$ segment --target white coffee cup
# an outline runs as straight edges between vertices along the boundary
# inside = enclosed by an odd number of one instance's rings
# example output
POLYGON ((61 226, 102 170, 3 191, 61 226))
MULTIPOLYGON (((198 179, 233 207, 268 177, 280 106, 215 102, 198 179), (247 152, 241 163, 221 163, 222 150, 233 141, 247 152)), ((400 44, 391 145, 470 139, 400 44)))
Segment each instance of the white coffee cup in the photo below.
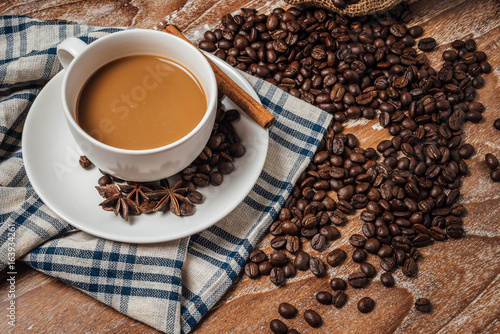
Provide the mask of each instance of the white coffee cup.
POLYGON ((88 45, 74 36, 65 40, 57 46, 57 55, 65 70, 62 88, 62 98, 65 116, 71 133, 83 153, 100 169, 123 180, 142 182, 158 180, 174 175, 189 165, 201 152, 209 139, 215 120, 217 104, 217 85, 213 71, 208 62, 199 50, 184 40, 167 33, 150 30, 136 29, 114 33, 101 38, 88 45), (78 97, 88 78, 102 66, 116 59, 127 56, 144 54, 160 56, 174 61, 186 68, 197 78, 205 93, 207 100, 207 109, 201 121, 194 129, 181 139, 168 145, 151 149, 139 150, 130 150, 113 147, 100 142, 85 132, 78 124, 75 118, 75 114, 78 97))

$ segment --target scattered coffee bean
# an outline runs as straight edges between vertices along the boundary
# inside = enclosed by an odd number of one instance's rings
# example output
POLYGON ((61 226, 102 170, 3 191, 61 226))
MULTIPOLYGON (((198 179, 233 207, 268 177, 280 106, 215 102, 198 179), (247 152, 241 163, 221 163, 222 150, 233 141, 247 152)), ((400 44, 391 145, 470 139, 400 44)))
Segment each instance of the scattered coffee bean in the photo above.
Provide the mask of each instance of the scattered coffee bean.
POLYGON ((361 235, 357 234, 353 234, 350 238, 349 241, 352 246, 360 248, 360 247, 364 247, 366 240, 366 238, 361 235))
POLYGON ((325 291, 321 291, 316 294, 316 298, 318 302, 325 305, 329 305, 332 304, 332 296, 329 292, 325 291))
POLYGON ((418 266, 417 265, 413 259, 409 258, 410 259, 407 259, 403 265, 402 270, 403 274, 409 277, 412 277, 416 275, 418 270, 418 266))
POLYGON ((358 249, 355 249, 352 255, 352 260, 357 263, 361 263, 365 261, 367 257, 367 256, 366 252, 362 249, 356 248, 358 249))
POLYGON ((283 318, 290 319, 296 317, 296 316, 298 312, 296 308, 292 305, 288 303, 284 302, 285 303, 281 303, 278 307, 278 312, 283 318))
POLYGON ((298 252, 294 260, 294 264, 297 269, 303 271, 309 269, 309 265, 310 257, 308 253, 304 252, 298 252))
POLYGON ((350 275, 349 274, 348 281, 349 285, 350 285, 354 288, 361 288, 365 287, 368 283, 369 281, 366 274, 362 272, 357 272, 350 275))
POLYGON ((500 118, 496 119, 493 123, 493 125, 496 130, 500 130, 500 118))
POLYGON ((286 334, 288 330, 288 328, 281 320, 277 319, 273 319, 270 323, 270 329, 273 333, 278 334, 286 334))
POLYGON ((485 161, 488 167, 492 170, 493 170, 499 167, 499 162, 497 158, 492 154, 491 153, 487 153, 485 156, 485 161))
POLYGON ((347 257, 347 255, 344 250, 340 249, 334 249, 334 250, 330 252, 327 256, 327 260, 328 264, 334 267, 338 266, 344 262, 347 257))
POLYGON ((277 250, 284 249, 287 242, 287 241, 284 236, 278 236, 271 240, 270 244, 273 249, 277 250))
POLYGON ((297 272, 297 271, 293 263, 289 262, 288 262, 283 268, 285 275, 286 278, 290 278, 295 276, 297 272))
POLYGON ((92 166, 93 165, 91 161, 84 155, 82 156, 80 156, 79 162, 80 166, 84 169, 90 169, 92 166))
POLYGON ((108 175, 104 175, 98 179, 98 182, 99 186, 103 186, 108 185, 113 183, 112 177, 108 175))
POLYGON ((266 276, 269 275, 273 267, 273 265, 268 261, 264 261, 260 263, 259 262, 258 267, 260 275, 266 276))
POLYGON ((368 297, 363 297, 363 298, 359 300, 357 306, 359 311, 363 313, 368 313, 372 311, 374 309, 375 305, 375 301, 372 299, 368 297))
POLYGON ((396 261, 391 257, 386 257, 381 259, 380 265, 384 271, 391 272, 396 268, 396 261))
POLYGON ((326 269, 325 265, 321 259, 317 257, 311 257, 309 261, 309 268, 314 275, 320 277, 318 276, 322 276, 326 273, 326 269))
POLYGON ((458 152, 460 156, 464 159, 468 159, 469 158, 473 155, 475 151, 472 145, 468 144, 465 144, 461 146, 458 152))
POLYGON ((314 328, 317 328, 321 326, 323 322, 320 316, 316 311, 312 310, 306 310, 304 313, 304 318, 305 320, 309 325, 310 326, 314 328))
POLYGON ((273 251, 269 256, 269 260, 273 266, 283 267, 288 261, 288 257, 287 256, 284 252, 280 251, 273 251))
POLYGON ((280 285, 284 285, 286 280, 285 274, 283 269, 279 267, 273 267, 270 272, 270 279, 273 284, 280 286, 280 285))
POLYGON ((490 177, 493 182, 500 182, 500 169, 498 168, 496 169, 491 171, 490 173, 490 177))
POLYGON ((418 298, 415 302, 415 306, 417 310, 423 313, 430 313, 432 310, 432 305, 430 301, 426 298, 418 298))
POLYGON ((252 262, 245 264, 245 274, 249 277, 253 279, 257 278, 259 275, 259 268, 257 264, 252 262))
POLYGON ((332 278, 330 282, 330 287, 331 285, 332 290, 336 291, 337 290, 344 290, 347 288, 347 284, 346 283, 343 279, 339 278, 332 278))
POLYGON ((376 275, 376 271, 373 265, 369 263, 365 262, 364 262, 360 264, 360 268, 363 273, 366 274, 367 277, 370 278, 374 277, 376 275))
POLYGON ((419 41, 418 44, 418 48, 423 51, 430 51, 434 49, 437 45, 436 40, 435 42, 434 38, 428 37, 429 38, 424 38, 419 41))
POLYGON ((255 250, 250 253, 249 258, 250 261, 256 263, 260 263, 267 260, 267 255, 261 250, 255 250))
POLYGON ((381 273, 380 279, 382 284, 387 287, 391 287, 394 286, 395 282, 393 276, 389 273, 383 273, 382 275, 381 273))
POLYGON ((344 306, 346 304, 348 297, 342 290, 338 290, 334 292, 332 296, 332 303, 336 308, 340 308, 344 306))

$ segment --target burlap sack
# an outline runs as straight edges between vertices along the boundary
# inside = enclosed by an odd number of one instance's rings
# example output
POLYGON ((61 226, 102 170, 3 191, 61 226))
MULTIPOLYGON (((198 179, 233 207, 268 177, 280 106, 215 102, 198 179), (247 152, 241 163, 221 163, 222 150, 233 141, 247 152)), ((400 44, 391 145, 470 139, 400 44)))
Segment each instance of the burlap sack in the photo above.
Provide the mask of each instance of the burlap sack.
POLYGON ((332 4, 331 0, 285 0, 288 4, 299 6, 310 6, 319 7, 333 11, 339 13, 350 16, 359 16, 371 14, 378 12, 387 10, 398 4, 402 2, 407 2, 404 0, 359 0, 357 3, 348 5, 342 10, 336 7, 332 4))

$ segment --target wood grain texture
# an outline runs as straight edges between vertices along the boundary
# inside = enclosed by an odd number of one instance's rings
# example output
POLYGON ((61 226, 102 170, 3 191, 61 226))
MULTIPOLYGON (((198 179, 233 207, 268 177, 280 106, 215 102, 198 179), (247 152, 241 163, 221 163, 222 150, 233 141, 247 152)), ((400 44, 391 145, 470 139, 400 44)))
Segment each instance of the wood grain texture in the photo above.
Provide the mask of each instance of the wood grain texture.
MULTIPOLYGON (((377 277, 365 290, 348 289, 349 301, 341 310, 315 302, 314 291, 329 290, 329 279, 334 276, 345 278, 359 267, 349 259, 353 249, 347 242, 349 235, 360 232, 361 222, 357 217, 352 218, 346 226, 341 228, 342 238, 330 244, 329 249, 340 247, 348 252, 349 258, 341 267, 329 269, 327 276, 319 279, 308 273, 300 273, 281 288, 277 288, 266 278, 255 280, 240 276, 228 292, 196 328, 196 333, 268 333, 268 322, 277 316, 277 305, 284 300, 295 305, 300 311, 298 318, 284 321, 303 333, 363 333, 370 330, 375 333, 500 333, 500 327, 500 184, 489 181, 489 172, 483 160, 486 153, 491 152, 500 158, 500 132, 493 129, 492 123, 500 114, 500 2, 493 0, 420 0, 413 4, 413 19, 408 25, 420 24, 425 28, 425 36, 433 36, 441 47, 428 55, 433 66, 438 69, 441 64, 440 54, 454 39, 475 38, 479 49, 486 52, 493 69, 492 73, 484 76, 487 85, 479 91, 478 100, 487 106, 482 123, 465 125, 465 141, 474 145, 477 153, 468 162, 471 173, 463 181, 461 201, 469 212, 464 218, 465 238, 438 243, 423 249, 418 276, 412 279, 406 277, 398 271, 395 275, 397 286, 391 289, 383 288, 377 277), (317 310, 324 320, 324 326, 314 331, 303 321, 302 314, 308 307, 317 310), (376 301, 375 311, 368 314, 360 314, 356 308, 357 300, 368 295, 376 301), (433 302, 434 310, 431 314, 422 314, 414 310, 414 300, 419 297, 427 297, 433 302)), ((254 0, 219 1, 215 0, 169 1, 57 1, 14 0, 0 3, 0 14, 27 15, 50 20, 62 20, 84 24, 133 26, 148 28, 167 23, 177 25, 191 41, 198 42, 205 30, 216 27, 224 14, 234 12, 243 7, 253 7, 264 13, 285 3, 254 0)), ((15 333, 56 333, 155 333, 154 329, 148 327, 121 314, 63 283, 23 266, 17 277, 18 322, 15 333)), ((347 131, 356 134, 363 147, 374 147, 382 138, 390 138, 386 131, 379 128, 374 121, 361 120, 348 123, 347 131)), ((7 307, 5 277, 0 278, 0 308, 7 307)), ((269 252, 270 237, 265 235, 258 247, 269 252)), ((324 259, 328 251, 319 254, 313 250, 307 251, 324 259)), ((368 261, 381 271, 377 261, 372 256, 368 261)))

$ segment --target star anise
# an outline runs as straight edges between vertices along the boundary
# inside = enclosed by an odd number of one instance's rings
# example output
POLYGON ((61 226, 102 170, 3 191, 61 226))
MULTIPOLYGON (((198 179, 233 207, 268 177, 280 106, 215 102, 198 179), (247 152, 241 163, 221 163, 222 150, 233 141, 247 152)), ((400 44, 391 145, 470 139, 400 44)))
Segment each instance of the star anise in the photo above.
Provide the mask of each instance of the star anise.
POLYGON ((169 206, 170 211, 178 216, 182 216, 185 210, 181 210, 182 204, 191 205, 192 207, 193 203, 189 199, 184 196, 188 193, 188 188, 181 188, 182 180, 176 182, 172 188, 167 179, 160 180, 161 184, 158 190, 153 191, 145 194, 151 199, 159 201, 153 210, 154 212, 163 211, 169 206))
POLYGON ((123 195, 119 188, 113 184, 103 186, 96 186, 96 188, 99 193, 105 200, 99 204, 104 210, 109 211, 113 211, 116 215, 120 214, 120 215, 127 223, 129 215, 136 215, 140 214, 140 210, 134 201, 126 197, 123 197, 123 195))
POLYGON ((122 192, 127 194, 127 198, 133 200, 138 207, 144 201, 149 200, 149 197, 145 194, 153 191, 149 184, 141 183, 132 183, 128 184, 118 184, 118 186, 122 192))

